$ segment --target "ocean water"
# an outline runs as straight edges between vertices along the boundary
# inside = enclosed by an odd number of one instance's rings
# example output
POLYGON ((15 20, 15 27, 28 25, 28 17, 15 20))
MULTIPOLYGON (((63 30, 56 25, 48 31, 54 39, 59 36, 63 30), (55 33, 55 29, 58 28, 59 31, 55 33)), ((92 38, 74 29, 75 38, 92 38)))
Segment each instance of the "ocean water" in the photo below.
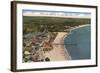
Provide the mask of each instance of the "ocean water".
POLYGON ((64 41, 65 47, 67 50, 73 61, 74 60, 86 59, 90 59, 91 57, 91 29, 90 25, 88 26, 82 27, 71 31, 71 33, 66 37, 65 37, 64 41))

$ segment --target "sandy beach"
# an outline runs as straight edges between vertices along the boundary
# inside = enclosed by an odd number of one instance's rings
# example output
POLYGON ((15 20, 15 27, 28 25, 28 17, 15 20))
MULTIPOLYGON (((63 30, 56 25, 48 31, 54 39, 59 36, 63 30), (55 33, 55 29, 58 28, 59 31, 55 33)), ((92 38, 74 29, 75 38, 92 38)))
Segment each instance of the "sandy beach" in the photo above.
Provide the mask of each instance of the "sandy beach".
POLYGON ((85 24, 87 25, 80 25, 72 28, 71 31, 82 27, 89 26, 89 24, 85 24))
POLYGON ((50 52, 45 53, 45 56, 50 58, 51 61, 56 61, 69 60, 70 58, 69 53, 68 55, 67 49, 65 52, 64 43, 64 36, 68 34, 65 32, 58 32, 57 36, 52 44, 53 46, 53 50, 49 51, 50 52))

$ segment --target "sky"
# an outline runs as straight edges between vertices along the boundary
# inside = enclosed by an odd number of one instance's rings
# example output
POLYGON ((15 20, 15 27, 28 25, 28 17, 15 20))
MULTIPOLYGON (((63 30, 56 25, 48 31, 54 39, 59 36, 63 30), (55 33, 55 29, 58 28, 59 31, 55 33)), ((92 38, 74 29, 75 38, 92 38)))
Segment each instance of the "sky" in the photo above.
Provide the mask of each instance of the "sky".
POLYGON ((34 15, 32 14, 37 15, 49 15, 53 16, 51 15, 60 16, 84 16, 82 17, 86 16, 84 17, 90 17, 91 15, 91 13, 87 12, 72 12, 58 11, 54 11, 40 10, 30 10, 24 9, 23 11, 23 15, 27 15, 25 16, 30 15, 34 15))

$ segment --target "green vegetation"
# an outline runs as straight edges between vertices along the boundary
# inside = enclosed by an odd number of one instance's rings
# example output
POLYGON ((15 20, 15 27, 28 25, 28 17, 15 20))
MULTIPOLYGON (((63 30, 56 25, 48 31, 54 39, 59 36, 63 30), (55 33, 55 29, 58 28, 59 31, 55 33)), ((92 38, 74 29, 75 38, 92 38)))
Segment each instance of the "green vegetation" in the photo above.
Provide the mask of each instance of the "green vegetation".
POLYGON ((68 18, 54 17, 50 17, 36 16, 23 16, 23 25, 24 25, 23 29, 23 33, 25 34, 33 32, 42 32, 46 30, 47 31, 53 32, 57 31, 55 32, 59 32, 63 31, 64 33, 64 29, 65 31, 68 27, 72 27, 85 24, 90 24, 90 19, 76 18, 68 18))

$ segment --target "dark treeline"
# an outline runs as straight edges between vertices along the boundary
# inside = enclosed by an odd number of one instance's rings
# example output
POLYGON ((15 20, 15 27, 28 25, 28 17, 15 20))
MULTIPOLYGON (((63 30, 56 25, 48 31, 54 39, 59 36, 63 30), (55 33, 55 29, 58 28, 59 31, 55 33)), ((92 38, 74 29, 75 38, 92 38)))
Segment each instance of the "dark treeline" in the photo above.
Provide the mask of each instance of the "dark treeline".
POLYGON ((90 19, 76 18, 68 18, 54 17, 50 17, 36 16, 23 16, 23 26, 24 24, 23 30, 24 34, 31 32, 42 32, 46 30, 46 31, 55 32, 59 32, 63 31, 67 29, 67 27, 72 27, 85 24, 90 24, 90 19))

